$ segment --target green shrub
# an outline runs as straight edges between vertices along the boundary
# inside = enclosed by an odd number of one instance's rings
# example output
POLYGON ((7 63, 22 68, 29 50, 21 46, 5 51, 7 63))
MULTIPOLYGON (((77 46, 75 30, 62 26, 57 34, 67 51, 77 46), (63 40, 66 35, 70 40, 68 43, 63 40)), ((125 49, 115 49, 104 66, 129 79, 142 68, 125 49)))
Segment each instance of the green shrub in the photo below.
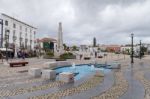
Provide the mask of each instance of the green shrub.
POLYGON ((52 52, 46 52, 46 55, 52 57, 54 56, 54 53, 52 52))
POLYGON ((50 51, 49 52, 45 52, 47 53, 43 56, 43 58, 48 59, 50 59, 54 57, 54 53, 50 51))
POLYGON ((71 53, 65 53, 59 56, 61 57, 59 58, 64 59, 75 59, 76 58, 75 55, 74 55, 71 53))

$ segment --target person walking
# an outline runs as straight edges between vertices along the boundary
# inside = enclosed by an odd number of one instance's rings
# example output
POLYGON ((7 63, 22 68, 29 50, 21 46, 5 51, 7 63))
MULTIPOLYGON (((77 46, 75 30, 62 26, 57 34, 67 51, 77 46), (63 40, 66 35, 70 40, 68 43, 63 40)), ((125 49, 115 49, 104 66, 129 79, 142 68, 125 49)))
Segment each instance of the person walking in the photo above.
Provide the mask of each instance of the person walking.
POLYGON ((1 51, 0 52, 0 60, 1 58, 3 63, 3 55, 1 51))
POLYGON ((22 50, 21 54, 23 61, 25 58, 25 52, 23 51, 22 50))

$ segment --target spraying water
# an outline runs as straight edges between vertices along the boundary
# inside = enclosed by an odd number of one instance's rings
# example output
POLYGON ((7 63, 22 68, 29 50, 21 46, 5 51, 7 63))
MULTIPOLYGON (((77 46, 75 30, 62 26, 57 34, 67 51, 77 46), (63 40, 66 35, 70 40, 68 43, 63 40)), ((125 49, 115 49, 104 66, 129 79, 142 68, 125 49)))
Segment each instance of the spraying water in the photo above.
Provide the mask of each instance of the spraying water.
POLYGON ((75 70, 76 67, 74 62, 72 65, 72 69, 73 67, 75 70))
POLYGON ((95 69, 94 65, 91 65, 91 70, 95 70, 95 69))

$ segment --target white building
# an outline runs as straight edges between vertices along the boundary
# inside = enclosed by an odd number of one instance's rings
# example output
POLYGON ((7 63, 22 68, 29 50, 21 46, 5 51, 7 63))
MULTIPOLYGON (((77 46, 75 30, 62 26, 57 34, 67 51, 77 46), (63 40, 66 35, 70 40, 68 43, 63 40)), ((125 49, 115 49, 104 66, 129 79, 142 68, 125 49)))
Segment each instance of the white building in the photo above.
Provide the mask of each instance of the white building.
MULTIPOLYGON (((100 52, 99 47, 95 47, 88 45, 80 45, 80 47, 78 53, 78 54, 83 56, 83 58, 86 57, 94 58, 95 57, 99 57, 97 56, 101 55, 101 50, 100 52)), ((77 52, 76 51, 76 53, 77 53, 77 52)))
POLYGON ((5 14, 1 13, 0 15, 0 19, 2 19, 3 23, 4 24, 0 24, 1 25, 3 25, 3 28, 0 28, 3 31, 0 36, 0 47, 1 47, 5 48, 8 41, 8 48, 12 49, 16 49, 14 50, 17 51, 23 48, 23 49, 34 50, 35 44, 36 34, 37 28, 34 27, 30 25, 19 20, 5 14))
MULTIPOLYGON (((124 53, 128 54, 131 53, 131 46, 122 46, 121 48, 121 52, 124 53)), ((137 55, 138 55, 140 50, 140 46, 137 45, 133 47, 134 54, 137 55)))

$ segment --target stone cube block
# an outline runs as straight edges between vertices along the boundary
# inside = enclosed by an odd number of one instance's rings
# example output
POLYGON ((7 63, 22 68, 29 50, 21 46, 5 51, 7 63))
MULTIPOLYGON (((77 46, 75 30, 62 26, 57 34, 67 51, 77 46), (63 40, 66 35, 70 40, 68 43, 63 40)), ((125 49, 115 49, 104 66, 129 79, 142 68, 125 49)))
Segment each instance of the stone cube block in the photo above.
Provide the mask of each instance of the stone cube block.
POLYGON ((70 83, 74 82, 74 74, 69 72, 62 72, 64 73, 60 73, 59 76, 59 80, 65 82, 66 83, 70 83))
POLYGON ((114 69, 120 69, 121 68, 121 64, 119 63, 115 63, 111 64, 111 67, 114 69))
POLYGON ((56 79, 56 71, 54 70, 42 70, 42 78, 47 79, 53 80, 56 79))
POLYGON ((47 65, 49 65, 49 68, 56 68, 57 66, 57 62, 51 62, 47 65))
POLYGON ((95 76, 99 76, 104 77, 104 71, 100 70, 95 70, 95 76))
POLYGON ((28 73, 29 73, 30 76, 37 77, 41 76, 41 69, 39 68, 30 68, 28 73))
POLYGON ((57 64, 58 67, 64 66, 71 65, 71 62, 65 61, 61 61, 57 62, 57 64))

